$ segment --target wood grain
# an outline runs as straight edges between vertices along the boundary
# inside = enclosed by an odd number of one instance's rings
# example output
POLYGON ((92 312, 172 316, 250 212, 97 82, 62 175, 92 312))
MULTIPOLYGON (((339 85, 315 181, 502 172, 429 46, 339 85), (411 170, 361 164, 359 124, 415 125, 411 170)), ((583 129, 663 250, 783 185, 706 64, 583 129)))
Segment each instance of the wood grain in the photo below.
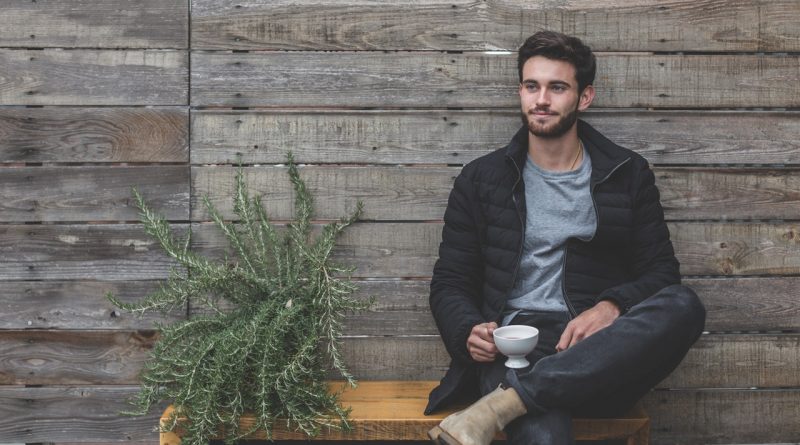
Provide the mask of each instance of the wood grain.
POLYGON ((137 384, 139 373, 159 335, 154 331, 138 331, 134 332, 112 331, 48 331, 27 330, 23 331, 0 331, 0 385, 73 385, 96 384, 137 384))
POLYGON ((749 391, 745 390, 711 391, 655 391, 644 399, 645 408, 652 420, 652 441, 653 445, 706 443, 713 444, 750 443, 782 443, 795 442, 800 435, 800 425, 797 421, 800 416, 800 391, 796 389, 749 391))
MULTIPOLYGON (((245 164, 285 162, 286 151, 291 150, 298 163, 439 164, 463 164, 507 144, 520 125, 519 113, 514 110, 414 110, 314 111, 281 109, 277 110, 243 111, 199 110, 192 113, 191 125, 192 143, 191 162, 195 164, 237 163, 239 155, 245 164)), ((796 112, 668 111, 591 110, 581 116, 610 139, 643 155, 653 164, 800 164, 800 115, 796 112)))
MULTIPOLYGON (((92 279, 114 281, 165 278, 172 264, 152 239, 144 234, 140 225, 0 225, 0 280, 65 279, 92 279), (23 258, 16 252, 26 252, 23 258)), ((737 276, 797 274, 800 264, 797 247, 799 228, 794 223, 727 223, 682 222, 669 224, 683 275, 712 275, 737 276)), ((344 233, 334 254, 334 259, 357 267, 355 277, 428 277, 431 273, 441 235, 441 223, 357 223, 344 233)), ((205 254, 221 256, 228 245, 213 224, 194 224, 193 246, 205 254)), ((187 226, 175 224, 179 233, 187 226)))
POLYGON ((141 217, 131 189, 135 187, 144 196, 149 206, 169 220, 187 220, 189 216, 189 166, 95 167, 40 167, 0 168, 4 180, 0 184, 0 222, 35 222, 56 221, 61 222, 84 221, 136 221, 141 217))
POLYGON ((796 277, 742 277, 738 278, 699 278, 685 279, 684 283, 694 289, 707 309, 706 330, 714 332, 749 331, 769 331, 774 332, 789 331, 796 332, 800 331, 800 306, 796 296, 800 278, 796 277))
POLYGON ((56 1, 15 1, 4 4, 3 13, 0 17, 0 46, 11 47, 78 47, 101 48, 188 48, 188 10, 186 0, 60 0, 56 1))
MULTIPOLYGON (((24 330, 20 331, 0 331, 0 385, 30 385, 137 384, 139 373, 157 338, 155 331, 105 331, 24 330)), ((800 371, 795 365, 800 359, 800 336, 796 334, 709 334, 701 337, 675 371, 664 381, 659 384, 658 388, 779 388, 800 386, 800 371)), ((342 343, 342 353, 348 368, 357 378, 365 380, 396 379, 400 380, 441 379, 449 365, 450 360, 438 335, 426 336, 384 330, 375 336, 346 336, 342 343)), ((331 378, 342 378, 335 372, 331 371, 331 378)))
POLYGON ((63 107, 58 109, 48 108, 0 108, 0 162, 7 163, 36 162, 80 163, 121 162, 187 162, 189 158, 188 135, 188 110, 184 107, 134 108, 79 108, 63 107))
MULTIPOLYGON (((254 53, 212 53, 196 52, 192 54, 191 92, 192 106, 271 107, 376 107, 386 108, 409 107, 466 107, 477 108, 516 107, 518 101, 516 59, 511 55, 494 55, 478 53, 449 54, 431 53, 276 52, 254 53)), ((602 55, 598 57, 597 96, 593 104, 598 107, 659 107, 682 108, 736 107, 796 107, 800 102, 800 91, 792 87, 800 80, 800 56, 734 55, 629 55, 602 55)))
MULTIPOLYGON (((772 335, 766 334, 708 334, 701 337, 674 372, 656 387, 661 388, 779 388, 800 386, 800 371, 795 365, 800 359, 798 349, 800 338, 797 334, 772 335)), ((349 370, 358 378, 366 380, 397 379, 401 380, 440 379, 448 367, 450 360, 438 335, 428 336, 402 336, 392 337, 386 329, 382 334, 387 337, 348 337, 343 344, 343 353, 349 370)), ((342 378, 333 373, 330 378, 342 378)))
POLYGON ((650 0, 597 2, 588 0, 537 2, 518 0, 472 1, 418 0, 401 5, 393 2, 356 0, 316 2, 312 5, 285 0, 262 3, 244 3, 231 0, 192 0, 192 41, 195 48, 252 50, 275 49, 302 50, 516 50, 528 35, 544 28, 578 36, 598 51, 795 51, 799 48, 796 16, 800 15, 800 7, 793 1, 727 1, 721 4, 710 0, 661 2, 650 0))
MULTIPOLYGON (((122 225, 118 224, 58 225, 0 225, 0 280, 86 280, 121 281, 162 279, 168 277, 170 269, 178 265, 167 258, 155 241, 145 233, 140 224, 122 225)), ((177 236, 184 236, 187 225, 174 224, 177 236)))
POLYGON ((0 82, 0 103, 7 105, 182 105, 188 102, 188 55, 187 51, 159 50, 65 50, 46 49, 38 51, 0 49, 0 63, 4 68, 4 74, 0 82))
POLYGON ((132 281, 128 282, 90 281, 83 280, 67 281, 57 280, 53 281, 17 281, 3 282, 0 291, 0 329, 70 329, 85 330, 102 329, 125 330, 154 329, 154 322, 166 322, 185 317, 187 311, 177 311, 166 316, 158 313, 149 313, 140 317, 120 310, 108 301, 106 294, 110 292, 125 302, 133 302, 158 289, 160 281, 132 281))
MULTIPOLYGON (((743 223, 676 222, 668 224, 683 275, 720 275, 724 276, 787 275, 797 274, 800 269, 800 252, 797 248, 799 228, 795 223, 743 223)), ((438 223, 359 223, 347 229, 342 236, 333 256, 336 260, 356 266, 355 277, 430 277, 440 243, 442 225, 438 223)), ((212 224, 195 224, 193 230, 193 246, 208 254, 221 257, 228 245, 212 224)))
POLYGON ((685 275, 778 275, 782 274, 797 275, 800 264, 800 251, 797 247, 799 241, 800 226, 794 223, 714 223, 669 223, 672 241, 681 264, 681 272, 685 275))
MULTIPOLYGON (((713 333, 748 332, 795 332, 800 330, 800 306, 795 295, 799 279, 795 277, 739 277, 735 278, 684 278, 683 283, 696 291, 707 310, 705 330, 713 333)), ((347 314, 345 318, 345 330, 349 336, 379 336, 387 334, 414 335, 439 335, 429 308, 429 280, 362 280, 357 282, 359 290, 353 296, 363 300, 374 297, 374 305, 369 311, 347 314)), ((190 301, 190 312, 194 314, 202 312, 201 308, 192 306, 190 301)))
MULTIPOLYGON (((442 219, 455 178, 462 169, 455 167, 403 166, 399 167, 351 166, 316 166, 299 168, 300 173, 315 198, 316 217, 322 219, 336 219, 352 211, 360 199, 364 204, 364 220, 390 221, 394 220, 423 221, 442 219)), ((759 219, 800 219, 800 170, 789 168, 681 168, 661 167, 654 170, 667 220, 759 219)), ((194 167, 192 171, 192 219, 196 221, 210 218, 202 199, 206 196, 227 219, 239 219, 233 212, 230 196, 235 188, 236 167, 194 167)), ((265 207, 272 218, 280 220, 292 219, 293 211, 293 194, 286 167, 248 167, 243 169, 248 188, 254 195, 263 195, 265 207)))
MULTIPOLYGON (((360 199, 364 204, 363 220, 432 220, 441 219, 447 203, 447 198, 460 169, 454 168, 371 167, 332 166, 328 167, 301 167, 300 172, 315 200, 315 217, 326 220, 337 219, 353 211, 360 199)), ((236 167, 193 167, 192 172, 192 219, 196 221, 211 219, 203 202, 203 197, 208 196, 213 205, 228 219, 239 219, 234 214, 230 197, 235 189, 236 167)), ((263 202, 271 218, 278 220, 287 220, 293 218, 294 195, 287 168, 275 167, 250 167, 243 170, 249 191, 255 195, 263 195, 263 202)))
POLYGON ((153 442, 159 440, 155 428, 166 404, 159 404, 149 415, 136 417, 122 416, 118 412, 132 408, 125 401, 138 392, 138 387, 126 386, 59 386, 35 388, 0 386, 0 435, 5 443, 56 442, 153 442))

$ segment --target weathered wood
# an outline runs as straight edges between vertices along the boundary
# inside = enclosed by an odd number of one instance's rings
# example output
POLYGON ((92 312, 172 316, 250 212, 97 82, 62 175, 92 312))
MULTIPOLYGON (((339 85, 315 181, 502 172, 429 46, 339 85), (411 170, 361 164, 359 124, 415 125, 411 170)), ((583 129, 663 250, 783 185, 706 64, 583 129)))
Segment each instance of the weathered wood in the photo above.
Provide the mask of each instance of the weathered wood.
MULTIPOLYGON (((313 111, 281 110, 241 111, 200 110, 192 113, 192 164, 237 163, 239 155, 246 164, 285 162, 286 151, 291 149, 298 163, 436 164, 463 164, 506 144, 520 126, 519 112, 515 110, 345 111, 313 111)), ((800 164, 800 145, 796 137, 800 132, 800 113, 791 112, 661 111, 618 111, 602 110, 588 112, 581 116, 612 140, 641 154, 654 164, 800 164)))
POLYGON ((34 442, 151 442, 159 440, 155 428, 165 403, 154 408, 151 414, 135 417, 123 416, 118 413, 131 408, 125 400, 138 392, 138 387, 126 386, 96 386, 24 388, 23 387, 0 387, 0 437, 5 442, 29 443, 34 442))
POLYGON ((105 282, 95 281, 13 281, 2 283, 0 293, 0 329, 153 329, 156 321, 163 322, 185 317, 185 311, 177 311, 166 316, 160 314, 148 313, 140 317, 120 310, 108 301, 106 294, 110 292, 125 302, 133 302, 158 289, 160 281, 105 282))
POLYGON ((755 169, 659 168, 655 170, 656 182, 660 191, 660 197, 667 219, 672 220, 717 219, 800 219, 800 176, 800 169, 755 169))
POLYGON ((23 331, 0 331, 0 385, 71 385, 94 384, 138 384, 138 375, 158 335, 155 331, 122 332, 118 331, 48 331, 27 330, 23 331))
POLYGON ((795 334, 779 335, 704 335, 692 348, 676 370, 658 386, 664 388, 747 388, 756 387, 763 388, 800 387, 800 336, 795 334))
MULTIPOLYGON (((795 277, 740 277, 736 278, 697 278, 685 279, 683 283, 695 290, 707 309, 705 331, 718 332, 747 331, 800 331, 800 307, 796 293, 799 279, 795 277)), ((398 280, 394 281, 360 281, 355 296, 361 299, 375 297, 375 306, 367 312, 347 315, 345 324, 348 335, 381 335, 386 332, 402 333, 406 335, 438 335, 428 304, 429 280, 398 280)))
MULTIPOLYGON (((792 223, 736 223, 677 222, 668 224, 681 266, 681 272, 685 275, 775 275, 798 274, 800 270, 800 252, 797 248, 799 227, 792 223)), ((336 260, 356 266, 355 277, 429 277, 437 255, 442 225, 438 223, 358 223, 348 228, 340 239, 334 254, 336 260)), ((194 224, 193 229, 193 246, 208 254, 221 257, 227 245, 222 235, 210 224, 194 224)))
POLYGON ((734 443, 762 443, 795 442, 800 435, 800 402, 800 390, 794 389, 785 390, 760 390, 756 391, 738 390, 706 391, 656 391, 644 398, 645 409, 652 419, 652 441, 653 445, 709 443, 729 444, 734 443))
MULTIPOLYGON (((336 219, 355 209, 358 199, 364 202, 364 220, 436 220, 442 218, 454 180, 461 170, 455 167, 377 167, 318 166, 300 168, 300 173, 315 198, 316 217, 323 219, 336 219)), ((662 168, 654 169, 667 220, 748 219, 800 219, 800 171, 796 169, 714 168, 662 168)), ((239 219, 233 212, 230 196, 235 188, 236 167, 194 167, 192 171, 192 220, 209 220, 209 215, 202 198, 207 196, 227 219, 239 219)), ((248 167, 243 170, 248 188, 252 193, 264 196, 264 204, 271 217, 280 220, 291 219, 293 212, 293 194, 286 167, 248 167)))
POLYGON ((0 169, 3 179, 0 183, 0 222, 89 221, 138 221, 140 212, 136 205, 131 189, 135 186, 145 198, 152 209, 171 220, 187 220, 189 216, 189 166, 101 167, 29 167, 0 169))
MULTIPOLYGON (((67 280, 71 279, 117 281, 162 279, 167 277, 171 268, 178 265, 167 258, 156 241, 144 233, 143 227, 138 224, 125 225, 109 224, 66 225, 0 225, 0 280, 67 280)), ((186 224, 175 224, 176 235, 185 236, 186 224)))
MULTIPOLYGON (((0 331, 0 384, 52 385, 109 384, 136 384, 139 373, 156 339, 154 331, 105 331, 24 330, 20 331, 0 331)), ((800 359, 800 337, 796 334, 771 335, 761 334, 711 334, 702 336, 672 375, 657 386, 661 388, 767 388, 800 386, 800 369, 795 365, 800 359)), ((346 336, 342 343, 342 352, 349 371, 359 379, 372 380, 394 379, 407 380, 441 378, 449 365, 449 358, 438 335, 415 335, 414 329, 407 332, 384 329, 369 336, 346 336)), ((332 371, 331 378, 342 378, 332 371)))
POLYGON ((188 110, 184 107, 144 108, 48 108, 0 108, 0 159, 5 163, 37 162, 80 163, 97 162, 187 162, 189 158, 188 139, 188 110))
MULTIPOLYGON (((699 278, 685 279, 683 283, 695 290, 707 309, 706 330, 714 333, 767 331, 775 332, 800 330, 800 305, 797 301, 796 291, 798 284, 798 277, 740 277, 736 278, 699 278)), ((394 333, 405 335, 439 335, 428 306, 429 280, 407 280, 375 281, 358 281, 359 290, 353 296, 363 300, 375 296, 375 304, 369 311, 347 314, 345 321, 345 332, 352 336, 377 336, 394 333)), ((189 305, 192 314, 203 312, 200 308, 189 305)))
MULTIPOLYGON (((518 103, 516 59, 513 55, 416 53, 287 52, 247 53, 211 53, 195 52, 192 56, 191 100, 193 106, 346 107, 516 107, 518 103)), ((793 107, 800 103, 800 92, 794 87, 800 80, 800 56, 734 55, 610 55, 598 56, 597 96, 594 103, 599 107, 793 107)))
POLYGON ((0 20, 0 46, 11 47, 78 47, 101 48, 188 48, 188 11, 186 0, 65 0, 53 1, 5 2, 0 20))
MULTIPOLYGON (((800 336, 793 334, 778 335, 750 334, 711 334, 702 336, 689 352, 684 360, 666 380, 658 384, 658 388, 779 388, 800 386, 800 371, 796 365, 800 359, 800 336)), ((449 358, 438 335, 433 336, 361 337, 346 338, 343 344, 343 353, 349 370, 358 378, 367 380, 394 379, 406 380, 423 379, 440 379, 449 365, 449 358)), ((391 335, 387 329, 378 335, 391 335)), ((336 373, 331 373, 332 378, 336 378, 336 373)))
POLYGON ((4 69, 3 81, 0 85, 0 103, 7 105, 179 105, 187 103, 188 91, 188 55, 187 51, 163 50, 63 50, 45 49, 40 51, 0 49, 0 64, 4 69))
POLYGON ((655 0, 642 0, 631 2, 581 0, 575 1, 533 2, 521 0, 502 0, 487 2, 468 0, 445 1, 429 0, 399 3, 380 1, 331 1, 308 4, 285 0, 262 3, 244 3, 231 0, 192 0, 192 43, 195 48, 217 49, 364 50, 516 50, 528 35, 542 29, 561 31, 582 38, 596 50, 621 51, 795 51, 799 48, 796 16, 800 15, 800 6, 791 1, 727 1, 722 5, 710 0, 663 3, 655 0))
POLYGON ((787 331, 800 331, 800 305, 797 299, 797 291, 800 278, 794 277, 772 277, 768 278, 754 277, 752 278, 731 278, 715 279, 701 278, 687 279, 683 282, 693 288, 704 303, 707 313, 705 329, 714 332, 747 331, 770 331, 774 332, 787 331))
MULTIPOLYGON (((328 167, 301 167, 300 172, 315 200, 315 217, 322 219, 336 219, 352 212, 360 199, 364 204, 363 220, 433 220, 442 218, 453 182, 461 169, 455 168, 359 167, 332 166, 328 167)), ((192 220, 210 220, 209 212, 203 203, 203 197, 208 196, 216 208, 221 211, 226 219, 239 219, 234 215, 231 195, 235 187, 236 167, 194 167, 192 171, 192 220)), ((263 202, 271 218, 281 220, 291 219, 294 212, 294 195, 287 168, 273 167, 254 167, 244 169, 248 188, 254 194, 263 195, 263 202)))
MULTIPOLYGON (((167 259, 152 239, 144 234, 140 225, 4 225, 0 226, 0 280, 23 280, 94 279, 116 281, 165 278, 172 263, 167 259), (25 252, 24 258, 16 252, 25 252)), ((725 223, 683 222, 669 224, 684 275, 764 275, 797 274, 800 263, 796 246, 798 229, 794 223, 725 223)), ((356 265, 355 277, 430 277, 441 234, 441 223, 358 223, 344 232, 335 255, 338 260, 356 265)), ((193 242, 195 247, 208 254, 220 254, 228 245, 213 224, 195 224, 193 242)), ((184 225, 176 224, 178 231, 185 229, 184 225)))
POLYGON ((681 272, 686 275, 770 275, 789 274, 796 275, 800 270, 800 250, 797 245, 800 240, 800 226, 793 223, 687 223, 669 223, 672 240, 681 264, 681 272))

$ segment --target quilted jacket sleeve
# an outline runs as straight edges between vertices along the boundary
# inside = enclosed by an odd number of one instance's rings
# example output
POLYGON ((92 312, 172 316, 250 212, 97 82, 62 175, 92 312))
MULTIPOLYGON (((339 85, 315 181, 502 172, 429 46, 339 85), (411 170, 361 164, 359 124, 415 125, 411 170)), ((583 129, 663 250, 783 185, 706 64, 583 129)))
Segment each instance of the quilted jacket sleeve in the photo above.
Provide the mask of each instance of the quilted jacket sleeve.
POLYGON ((442 238, 439 248, 439 258, 435 264, 431 283, 430 304, 433 315, 447 350, 454 360, 464 362, 472 361, 466 347, 466 341, 473 326, 485 322, 479 308, 481 297, 483 277, 483 265, 478 224, 478 206, 472 182, 469 178, 469 165, 457 177, 445 211, 442 238))
POLYGON ((667 286, 680 283, 679 263, 675 256, 668 228, 664 220, 664 216, 654 175, 644 159, 638 161, 633 186, 633 230, 631 236, 629 267, 634 280, 609 289, 600 294, 596 301, 610 300, 616 303, 624 314, 633 306, 667 286))

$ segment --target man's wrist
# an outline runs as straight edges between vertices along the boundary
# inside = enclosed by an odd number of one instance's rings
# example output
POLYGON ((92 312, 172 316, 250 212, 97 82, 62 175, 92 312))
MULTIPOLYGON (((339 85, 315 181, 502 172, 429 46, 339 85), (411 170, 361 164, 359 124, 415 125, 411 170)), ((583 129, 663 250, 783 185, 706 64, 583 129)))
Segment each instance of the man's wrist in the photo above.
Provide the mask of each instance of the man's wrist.
POLYGON ((614 311, 617 317, 621 315, 622 311, 620 306, 617 302, 612 299, 602 299, 604 300, 600 300, 597 304, 598 306, 602 304, 608 308, 610 310, 614 311))

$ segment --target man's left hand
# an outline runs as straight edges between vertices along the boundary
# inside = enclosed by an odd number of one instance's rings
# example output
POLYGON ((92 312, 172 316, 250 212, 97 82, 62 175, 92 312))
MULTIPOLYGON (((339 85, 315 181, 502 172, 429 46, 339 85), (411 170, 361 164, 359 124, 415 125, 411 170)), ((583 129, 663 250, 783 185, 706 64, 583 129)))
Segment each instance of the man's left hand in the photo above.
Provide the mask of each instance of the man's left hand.
POLYGON ((556 351, 560 352, 572 346, 578 342, 592 335, 598 331, 610 325, 620 315, 620 311, 616 304, 610 301, 604 300, 599 302, 593 307, 585 311, 568 323, 556 347, 556 351))

